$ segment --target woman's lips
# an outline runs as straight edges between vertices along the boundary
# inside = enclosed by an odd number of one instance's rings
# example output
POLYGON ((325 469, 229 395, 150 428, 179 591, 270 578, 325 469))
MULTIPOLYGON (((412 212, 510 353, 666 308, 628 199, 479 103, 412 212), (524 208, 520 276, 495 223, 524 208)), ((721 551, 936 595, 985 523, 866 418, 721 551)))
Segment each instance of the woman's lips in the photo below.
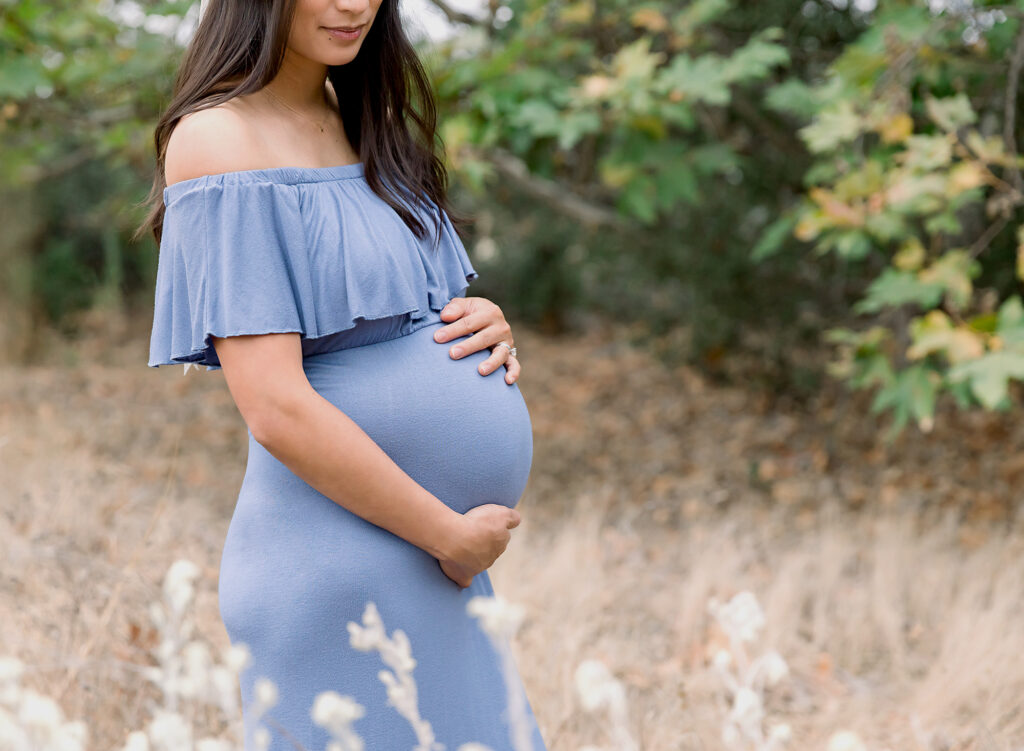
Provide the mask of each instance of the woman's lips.
POLYGON ((346 29, 343 27, 324 27, 328 33, 330 35, 334 38, 344 40, 353 40, 358 38, 362 32, 363 25, 346 29))

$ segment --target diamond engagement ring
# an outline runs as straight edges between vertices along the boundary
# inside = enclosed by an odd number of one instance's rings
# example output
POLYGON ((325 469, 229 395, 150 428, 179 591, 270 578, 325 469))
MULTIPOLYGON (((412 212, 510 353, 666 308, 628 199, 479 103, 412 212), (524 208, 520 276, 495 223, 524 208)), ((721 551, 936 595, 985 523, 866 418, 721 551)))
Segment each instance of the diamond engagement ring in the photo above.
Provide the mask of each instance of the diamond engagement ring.
POLYGON ((509 351, 509 356, 516 356, 518 350, 514 347, 512 347, 505 342, 501 340, 498 344, 506 347, 509 351))

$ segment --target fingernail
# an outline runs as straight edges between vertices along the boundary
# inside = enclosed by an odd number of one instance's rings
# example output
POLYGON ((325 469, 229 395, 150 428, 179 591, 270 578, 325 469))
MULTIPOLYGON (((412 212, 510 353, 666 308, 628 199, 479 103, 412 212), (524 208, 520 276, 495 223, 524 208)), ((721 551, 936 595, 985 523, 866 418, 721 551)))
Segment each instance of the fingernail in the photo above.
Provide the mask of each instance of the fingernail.
POLYGON ((439 341, 438 342, 442 341, 442 335, 440 331, 436 331, 434 335, 435 341, 439 341))
POLYGON ((462 355, 463 351, 460 347, 456 347, 452 349, 452 356, 454 357, 458 357, 462 355))

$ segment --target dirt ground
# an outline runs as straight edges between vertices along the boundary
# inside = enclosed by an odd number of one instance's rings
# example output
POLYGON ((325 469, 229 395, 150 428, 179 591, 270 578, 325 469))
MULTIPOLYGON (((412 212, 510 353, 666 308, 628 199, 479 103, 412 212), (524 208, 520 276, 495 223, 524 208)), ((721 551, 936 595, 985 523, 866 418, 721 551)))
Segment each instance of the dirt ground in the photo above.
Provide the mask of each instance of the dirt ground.
MULTIPOLYGON (((725 639, 708 612, 708 601, 750 589, 764 608, 765 626, 752 651, 778 650, 790 673, 765 693, 766 720, 790 724, 792 749, 826 749, 835 730, 853 730, 868 749, 966 749, 1019 751, 1024 745, 1024 523, 1019 510, 1024 477, 1024 429, 1018 415, 962 414, 945 407, 927 436, 912 428, 891 447, 883 442, 884 425, 868 414, 869 398, 829 386, 811 406, 792 407, 745 389, 713 386, 689 367, 666 368, 627 343, 626 331, 602 327, 561 339, 515 327, 525 396, 535 430, 534 467, 520 507, 524 521, 491 571, 497 593, 525 607, 527 618, 513 646, 549 750, 576 751, 587 744, 612 749, 601 719, 582 710, 573 689, 573 672, 584 658, 602 659, 627 689, 630 731, 642 750, 720 749, 728 692, 710 663, 725 639)), ((128 731, 143 726, 154 692, 140 672, 154 660, 147 606, 159 597, 162 577, 173 559, 188 557, 202 568, 195 610, 200 635, 215 646, 227 645, 215 598, 220 552, 245 466, 247 434, 219 372, 146 367, 145 321, 134 321, 71 344, 48 341, 37 365, 0 365, 0 532, 5 560, 0 581, 0 654, 14 654, 30 666, 24 683, 57 698, 68 716, 88 720, 93 749, 120 748, 128 731)))

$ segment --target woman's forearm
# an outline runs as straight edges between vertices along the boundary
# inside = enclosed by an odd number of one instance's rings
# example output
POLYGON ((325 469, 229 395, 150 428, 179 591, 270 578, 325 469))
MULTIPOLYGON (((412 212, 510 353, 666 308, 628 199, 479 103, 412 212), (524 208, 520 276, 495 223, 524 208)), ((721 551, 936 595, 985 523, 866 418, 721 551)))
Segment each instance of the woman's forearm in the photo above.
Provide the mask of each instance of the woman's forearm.
POLYGON ((420 485, 395 463, 361 427, 337 407, 311 388, 263 413, 258 425, 249 425, 255 439, 276 458, 311 486, 341 506, 372 523, 388 530, 439 559, 448 558, 448 542, 453 539, 462 516, 420 485))

